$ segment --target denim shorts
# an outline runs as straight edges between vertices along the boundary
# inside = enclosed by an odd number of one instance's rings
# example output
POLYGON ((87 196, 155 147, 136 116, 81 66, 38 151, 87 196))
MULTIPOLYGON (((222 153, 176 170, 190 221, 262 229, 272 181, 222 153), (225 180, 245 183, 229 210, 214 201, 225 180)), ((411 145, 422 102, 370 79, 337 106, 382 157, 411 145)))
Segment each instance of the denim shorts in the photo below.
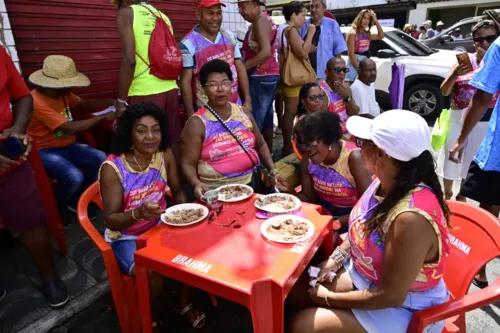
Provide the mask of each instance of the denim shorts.
POLYGON ((274 117, 273 104, 276 92, 280 79, 280 75, 269 75, 265 76, 249 76, 250 91, 252 104, 252 112, 259 130, 266 129, 271 129, 275 126, 273 121, 274 117))
MULTIPOLYGON (((346 78, 345 80, 349 82, 354 82, 358 75, 358 71, 357 70, 352 64, 350 60, 348 60, 347 67, 348 69, 349 67, 349 72, 347 73, 346 78)), ((356 55, 357 63, 358 61, 358 67, 362 60, 367 59, 368 57, 364 55, 356 55)))
MULTIPOLYGON (((438 284, 430 289, 420 292, 409 292, 402 307, 396 308, 388 308, 376 310, 368 310, 352 309, 353 314, 366 331, 372 333, 393 333, 406 332, 414 312, 428 308, 445 302, 449 300, 449 295, 448 290, 442 278, 438 284)), ((364 277, 354 266, 351 259, 344 266, 350 277, 355 287, 359 290, 365 290, 376 286, 364 277)), ((429 325, 424 329, 424 333, 441 333, 444 327, 446 321, 442 320, 429 325)))
POLYGON ((125 240, 119 240, 111 242, 110 245, 114 253, 120 268, 125 274, 131 276, 132 271, 135 266, 135 261, 134 254, 137 250, 136 245, 136 239, 127 239, 125 240))

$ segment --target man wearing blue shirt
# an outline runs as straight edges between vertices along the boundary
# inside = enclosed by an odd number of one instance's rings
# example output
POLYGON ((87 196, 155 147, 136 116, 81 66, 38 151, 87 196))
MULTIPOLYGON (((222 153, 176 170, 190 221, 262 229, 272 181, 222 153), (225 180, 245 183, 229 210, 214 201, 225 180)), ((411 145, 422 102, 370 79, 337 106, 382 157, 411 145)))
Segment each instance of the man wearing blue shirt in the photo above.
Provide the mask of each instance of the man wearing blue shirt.
MULTIPOLYGON (((487 134, 480 147, 469 169, 467 176, 459 194, 480 202, 480 207, 498 217, 500 209, 500 113, 498 100, 489 123, 487 134)), ((498 75, 498 69, 500 65, 500 38, 497 38, 489 48, 480 65, 472 79, 470 85, 478 89, 473 98, 466 116, 462 130, 457 142, 450 152, 450 161, 460 162, 468 135, 481 118, 489 106, 495 93, 500 90, 500 75, 498 75)), ((486 277, 485 266, 472 282, 477 286, 484 289, 488 284, 486 277)))
POLYGON ((341 32, 339 25, 335 20, 323 16, 327 8, 326 4, 326 0, 312 0, 310 6, 311 18, 306 21, 300 31, 301 36, 305 39, 309 25, 312 24, 316 25, 316 31, 313 40, 313 47, 311 47, 310 60, 311 64, 316 71, 318 79, 323 80, 326 78, 326 64, 328 60, 335 56, 339 56, 347 50, 345 39, 341 32))

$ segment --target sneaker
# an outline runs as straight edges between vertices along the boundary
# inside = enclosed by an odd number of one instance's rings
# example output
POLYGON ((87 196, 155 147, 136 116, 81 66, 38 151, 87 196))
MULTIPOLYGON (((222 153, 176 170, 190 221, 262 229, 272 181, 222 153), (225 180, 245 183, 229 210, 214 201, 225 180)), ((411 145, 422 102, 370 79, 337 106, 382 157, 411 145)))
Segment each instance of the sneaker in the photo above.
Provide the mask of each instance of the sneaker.
POLYGON ((0 291, 0 302, 5 298, 6 294, 7 293, 5 289, 2 288, 0 291))
POLYGON ((68 204, 67 207, 68 210, 73 213, 77 214, 77 210, 76 207, 75 207, 72 205, 68 204))
MULTIPOLYGON (((91 221, 95 220, 97 216, 96 210, 91 206, 90 206, 88 210, 88 216, 91 221)), ((73 206, 69 204, 68 203, 67 208, 68 210, 73 213, 77 214, 77 209, 73 206)), ((71 223, 70 224, 71 226, 71 223)))
POLYGON ((274 133, 277 134, 282 134, 282 129, 280 127, 276 127, 274 133))
POLYGON ((69 294, 63 282, 58 278, 51 282, 43 284, 41 288, 42 293, 52 308, 58 308, 64 306, 68 302, 69 298, 69 294))

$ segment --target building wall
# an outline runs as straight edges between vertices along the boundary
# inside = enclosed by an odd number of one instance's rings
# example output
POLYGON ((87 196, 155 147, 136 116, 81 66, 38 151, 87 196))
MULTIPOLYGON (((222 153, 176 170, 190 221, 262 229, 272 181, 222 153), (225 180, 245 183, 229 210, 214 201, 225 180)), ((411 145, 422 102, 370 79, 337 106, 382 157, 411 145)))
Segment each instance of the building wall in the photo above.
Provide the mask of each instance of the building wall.
POLYGON ((15 44, 10 23, 5 5, 4 0, 0 0, 0 15, 1 13, 0 22, 0 45, 6 48, 8 52, 14 61, 19 70, 19 61, 16 49, 15 48, 15 44))
POLYGON ((224 3, 228 6, 223 8, 223 28, 227 30, 231 31, 236 35, 239 27, 246 24, 246 22, 238 12, 237 8, 237 4, 229 2, 224 3))
POLYGON ((378 5, 382 5, 387 4, 387 0, 327 0, 327 9, 332 10, 350 8, 369 6, 378 5))
MULTIPOLYGON (((456 0, 454 1, 450 1, 430 3, 418 3, 416 9, 410 11, 409 20, 409 24, 415 24, 419 25, 427 19, 429 10, 446 8, 453 7, 463 6, 476 7, 486 7, 490 5, 498 4, 500 9, 500 4, 499 0, 480 0, 482 1, 474 0, 456 0)), ((451 25, 462 18, 459 18, 454 21, 446 24, 451 25)), ((476 13, 473 14, 476 15, 476 13)))
MULTIPOLYGON (((12 28, 23 76, 27 78, 31 73, 41 68, 43 61, 48 55, 55 54, 64 55, 70 57, 74 60, 79 71, 88 76, 92 83, 89 87, 76 90, 78 94, 88 98, 115 98, 119 80, 119 69, 121 62, 121 44, 117 30, 116 19, 117 10, 111 5, 109 0, 0 0, 5 2, 12 28)), ((174 27, 175 36, 178 41, 197 23, 195 12, 198 0, 150 0, 151 4, 168 15, 174 27)))

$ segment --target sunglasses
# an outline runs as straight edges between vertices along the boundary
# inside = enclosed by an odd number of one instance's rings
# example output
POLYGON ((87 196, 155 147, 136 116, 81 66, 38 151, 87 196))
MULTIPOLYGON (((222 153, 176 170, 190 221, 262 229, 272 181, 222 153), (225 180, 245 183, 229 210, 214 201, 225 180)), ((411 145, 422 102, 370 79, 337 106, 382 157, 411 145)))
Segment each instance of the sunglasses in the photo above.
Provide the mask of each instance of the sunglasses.
POLYGON ((333 71, 337 73, 338 74, 342 72, 344 73, 348 73, 350 70, 351 69, 345 67, 343 68, 338 68, 328 69, 329 71, 333 71))
POLYGON ((307 144, 300 144, 298 145, 301 150, 304 151, 311 149, 319 144, 319 141, 315 140, 314 141, 306 143, 307 144))
POLYGON ((474 43, 483 43, 485 41, 489 44, 493 43, 497 38, 499 36, 495 35, 488 35, 490 36, 478 37, 477 37, 473 39, 474 43))
POLYGON ((319 101, 323 101, 325 96, 322 94, 318 94, 320 95, 311 95, 307 97, 309 101, 314 102, 319 101))

